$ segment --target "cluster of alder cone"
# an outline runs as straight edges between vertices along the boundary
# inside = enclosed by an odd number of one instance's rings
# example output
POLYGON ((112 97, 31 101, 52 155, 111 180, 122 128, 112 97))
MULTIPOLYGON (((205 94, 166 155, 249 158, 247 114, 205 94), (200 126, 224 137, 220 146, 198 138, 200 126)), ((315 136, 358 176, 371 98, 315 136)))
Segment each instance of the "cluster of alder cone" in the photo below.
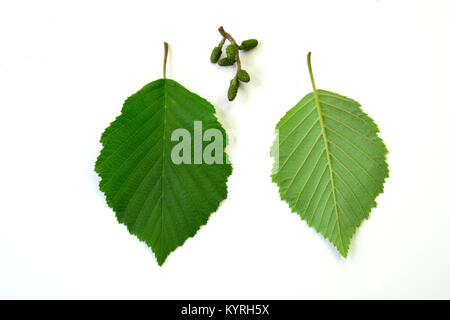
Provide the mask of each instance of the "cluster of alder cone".
POLYGON ((250 78, 249 74, 246 70, 242 69, 239 53, 240 50, 244 51, 248 51, 254 48, 258 45, 258 41, 255 39, 250 39, 243 41, 239 46, 232 36, 225 31, 223 27, 219 27, 219 32, 222 36, 222 38, 218 45, 213 49, 211 53, 210 60, 213 63, 218 63, 219 66, 231 66, 235 64, 237 65, 236 75, 230 81, 228 92, 228 100, 233 101, 237 94, 240 82, 249 82, 250 78), (226 40, 228 40, 230 44, 225 47, 226 56, 222 58, 221 57, 224 45, 226 40))

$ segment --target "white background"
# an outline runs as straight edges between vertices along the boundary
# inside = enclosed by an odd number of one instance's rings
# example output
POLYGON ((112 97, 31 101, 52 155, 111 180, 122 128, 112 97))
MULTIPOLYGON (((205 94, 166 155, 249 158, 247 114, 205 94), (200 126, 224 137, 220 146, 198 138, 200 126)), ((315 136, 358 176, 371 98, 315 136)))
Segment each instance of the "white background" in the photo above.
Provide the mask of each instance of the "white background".
POLYGON ((237 298, 271 299, 286 298, 450 298, 450 58, 450 1, 168 1, 0 1, 0 200, 0 298, 237 298), (229 196, 196 235, 171 254, 163 266, 159 268, 151 251, 118 223, 97 186, 99 179, 92 169, 100 148, 99 138, 103 130, 120 112, 123 100, 146 84, 162 76, 163 40, 171 43, 167 75, 216 105, 219 119, 232 136, 230 150, 234 171, 228 182, 229 196), (390 176, 385 185, 385 192, 377 198, 378 205, 353 238, 348 259, 341 258, 332 246, 287 207, 270 178, 272 162, 269 152, 277 121, 306 94, 311 91, 306 62, 307 51, 311 51, 317 87, 355 98, 378 124, 389 151, 390 176), (253 80, 243 86, 233 104, 226 101, 226 90, 234 68, 219 68, 209 62, 210 51, 220 39, 217 29, 221 24, 237 39, 256 38, 261 42, 258 48, 242 56, 243 63, 253 80))

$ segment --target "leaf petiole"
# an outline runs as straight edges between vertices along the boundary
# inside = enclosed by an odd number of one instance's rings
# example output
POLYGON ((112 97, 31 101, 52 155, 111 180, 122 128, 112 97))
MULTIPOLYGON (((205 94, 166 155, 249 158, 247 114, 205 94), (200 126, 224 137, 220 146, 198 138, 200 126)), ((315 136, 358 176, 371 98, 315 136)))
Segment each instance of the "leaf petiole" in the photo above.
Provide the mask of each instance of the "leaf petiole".
POLYGON ((307 60, 309 72, 310 78, 312 83, 313 91, 316 92, 316 88, 313 74, 312 70, 311 61, 311 52, 309 52, 307 56, 307 60))
POLYGON ((163 71, 163 76, 165 80, 166 78, 166 68, 168 52, 168 43, 166 42, 164 42, 164 54, 163 71))

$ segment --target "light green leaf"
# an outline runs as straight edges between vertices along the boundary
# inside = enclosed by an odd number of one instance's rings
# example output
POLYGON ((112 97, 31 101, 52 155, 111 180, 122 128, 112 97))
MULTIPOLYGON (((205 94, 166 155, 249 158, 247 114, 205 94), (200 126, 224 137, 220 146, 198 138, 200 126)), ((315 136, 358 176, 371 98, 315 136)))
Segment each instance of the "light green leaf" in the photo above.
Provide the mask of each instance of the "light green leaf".
POLYGON ((272 179, 279 187, 281 198, 287 202, 292 211, 297 213, 334 245, 343 256, 347 256, 351 238, 362 221, 368 217, 372 208, 376 206, 375 198, 383 191, 383 184, 388 175, 386 159, 387 150, 383 142, 378 136, 378 127, 368 115, 363 112, 359 103, 341 95, 323 90, 316 90, 310 62, 310 55, 308 55, 308 63, 314 92, 309 93, 280 120, 276 127, 277 137, 271 152, 275 159, 272 179))
POLYGON ((225 131, 215 117, 215 109, 209 102, 186 89, 175 81, 163 78, 149 83, 125 101, 121 114, 104 132, 101 137, 103 148, 96 162, 95 170, 101 178, 100 188, 106 196, 107 203, 115 212, 118 221, 126 225, 129 231, 150 246, 161 266, 170 253, 184 243, 187 238, 194 236, 201 226, 206 224, 211 213, 217 210, 220 203, 227 195, 226 181, 232 170, 230 165, 226 163, 226 153, 215 155, 221 158, 221 163, 208 164, 201 158, 201 164, 195 164, 194 153, 196 147, 194 140, 200 141, 200 153, 215 141, 206 141, 203 134, 209 129, 217 129, 224 148, 226 144, 225 131), (180 141, 172 141, 172 133, 179 128, 186 129, 192 140, 187 142, 192 152, 188 157, 190 164, 182 163, 177 165, 172 159, 172 150, 180 141), (200 132, 194 132, 194 121, 201 121, 200 132))

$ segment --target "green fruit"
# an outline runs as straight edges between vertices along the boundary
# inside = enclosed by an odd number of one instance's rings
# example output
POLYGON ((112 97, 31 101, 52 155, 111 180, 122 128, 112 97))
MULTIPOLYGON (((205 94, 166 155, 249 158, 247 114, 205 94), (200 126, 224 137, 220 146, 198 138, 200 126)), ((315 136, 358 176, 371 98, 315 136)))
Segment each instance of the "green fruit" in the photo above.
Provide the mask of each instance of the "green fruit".
POLYGON ((211 53, 210 60, 213 63, 217 63, 222 53, 222 48, 220 47, 215 47, 212 51, 211 53))
POLYGON ((236 45, 232 44, 231 44, 226 47, 226 51, 227 57, 233 60, 234 61, 236 57, 237 48, 236 45))
POLYGON ((252 49, 256 47, 258 45, 258 41, 255 39, 250 39, 243 41, 241 45, 240 44, 240 49, 243 50, 247 51, 252 49))
POLYGON ((244 82, 248 82, 250 81, 250 77, 247 71, 245 70, 241 70, 237 73, 237 77, 240 81, 244 82))
POLYGON ((235 78, 230 81, 230 85, 228 91, 228 99, 229 101, 233 101, 235 98, 236 97, 239 85, 239 80, 236 78, 235 78))
POLYGON ((229 59, 231 58, 225 57, 227 58, 223 58, 218 61, 218 64, 221 66, 230 66, 234 64, 235 60, 229 59))

